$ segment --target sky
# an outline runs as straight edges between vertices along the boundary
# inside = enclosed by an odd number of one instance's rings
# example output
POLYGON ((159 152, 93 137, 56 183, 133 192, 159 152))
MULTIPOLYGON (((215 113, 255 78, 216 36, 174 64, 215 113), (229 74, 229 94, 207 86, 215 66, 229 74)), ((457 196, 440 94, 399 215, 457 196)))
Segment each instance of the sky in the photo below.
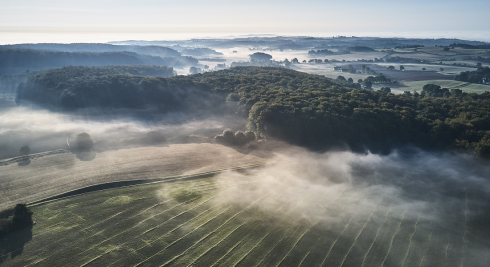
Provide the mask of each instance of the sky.
POLYGON ((404 1, 394 0, 344 1, 322 0, 250 0, 246 1, 224 0, 130 0, 83 0, 62 1, 58 0, 0 0, 0 43, 45 42, 101 42, 132 39, 159 40, 233 36, 252 34, 303 35, 329 37, 338 35, 412 37, 437 38, 443 37, 490 41, 490 31, 488 27, 490 20, 490 0, 468 0, 464 1, 444 0, 418 0, 404 1))

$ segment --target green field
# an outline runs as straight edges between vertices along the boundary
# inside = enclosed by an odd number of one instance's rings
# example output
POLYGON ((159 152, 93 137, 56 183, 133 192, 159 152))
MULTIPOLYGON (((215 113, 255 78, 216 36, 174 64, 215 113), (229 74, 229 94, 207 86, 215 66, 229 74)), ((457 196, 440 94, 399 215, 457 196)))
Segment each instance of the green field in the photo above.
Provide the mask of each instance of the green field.
MULTIPOLYGON (((43 204, 31 208, 34 213, 35 225, 3 241, 0 259, 4 266, 384 266, 488 266, 490 259, 477 250, 484 243, 466 224, 466 217, 469 212, 468 202, 459 205, 456 210, 443 211, 453 215, 455 220, 441 221, 427 219, 424 210, 409 205, 401 206, 391 200, 389 193, 367 194, 363 201, 359 202, 360 191, 344 185, 333 185, 321 194, 310 189, 311 194, 299 194, 291 188, 280 190, 267 190, 257 177, 228 173, 218 177, 129 187, 96 192, 43 204)), ((433 213, 442 211, 436 198, 429 209, 433 213)))
POLYGON ((471 93, 482 93, 486 91, 490 91, 490 85, 479 84, 462 82, 453 80, 425 80, 423 81, 415 81, 399 83, 398 85, 391 84, 389 85, 379 85, 377 84, 373 85, 373 89, 377 90, 382 87, 387 86, 391 88, 393 93, 403 93, 404 91, 408 91, 413 92, 414 90, 420 93, 424 85, 429 84, 435 84, 440 86, 443 88, 456 89, 460 89, 464 92, 471 93))

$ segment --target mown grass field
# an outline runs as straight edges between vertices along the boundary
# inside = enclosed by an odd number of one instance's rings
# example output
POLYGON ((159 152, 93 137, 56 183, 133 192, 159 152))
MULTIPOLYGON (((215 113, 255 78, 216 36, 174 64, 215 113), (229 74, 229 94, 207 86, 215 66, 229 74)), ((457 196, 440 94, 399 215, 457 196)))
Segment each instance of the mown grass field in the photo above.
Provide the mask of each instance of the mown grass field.
POLYGON ((469 83, 459 81, 451 80, 426 80, 422 81, 415 81, 399 83, 398 85, 374 85, 373 89, 377 90, 378 89, 385 86, 389 86, 395 93, 403 93, 404 91, 408 91, 413 92, 414 90, 420 93, 424 85, 429 84, 435 84, 440 86, 443 88, 456 89, 460 89, 464 92, 469 93, 482 93, 486 91, 490 91, 490 85, 479 84, 469 83))
MULTIPOLYGON (((259 177, 226 173, 216 177, 185 181, 128 187, 90 193, 32 207, 36 223, 33 227, 30 240, 19 241, 23 244, 1 244, 15 249, 3 249, 0 258, 4 266, 489 266, 490 256, 477 251, 485 241, 467 226, 466 219, 472 204, 467 201, 454 209, 443 211, 453 216, 454 220, 443 222, 427 220, 421 210, 409 206, 398 206, 390 200, 388 194, 372 194, 359 203, 359 191, 335 184, 329 194, 299 194, 286 190, 263 190, 259 177), (239 191, 252 197, 237 194, 239 191)), ((435 214, 438 199, 432 199, 435 214)))
POLYGON ((168 146, 154 147, 145 147, 111 150, 92 154, 88 159, 69 152, 33 158, 26 164, 19 162, 13 162, 7 165, 0 165, 0 208, 20 202, 28 203, 80 188, 96 184, 121 181, 164 178, 173 176, 195 174, 238 166, 264 162, 264 158, 251 154, 241 153, 231 148, 220 145, 208 144, 172 144, 168 146))

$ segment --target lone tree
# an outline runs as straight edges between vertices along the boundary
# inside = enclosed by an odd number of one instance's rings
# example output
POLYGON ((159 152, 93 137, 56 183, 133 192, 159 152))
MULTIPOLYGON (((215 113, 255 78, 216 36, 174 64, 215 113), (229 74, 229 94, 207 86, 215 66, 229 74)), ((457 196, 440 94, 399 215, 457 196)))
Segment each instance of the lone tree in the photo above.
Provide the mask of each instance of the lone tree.
POLYGON ((366 89, 371 89, 372 87, 372 83, 371 81, 366 79, 367 80, 364 80, 363 84, 366 89))
POLYGON ((29 155, 31 153, 31 149, 26 145, 20 148, 20 155, 25 157, 29 155))
POLYGON ((402 71, 406 68, 402 65, 399 66, 400 71, 402 71))
POLYGON ((89 134, 87 133, 80 133, 82 134, 78 134, 74 142, 74 148, 80 151, 86 151, 92 149, 93 145, 93 142, 89 134))

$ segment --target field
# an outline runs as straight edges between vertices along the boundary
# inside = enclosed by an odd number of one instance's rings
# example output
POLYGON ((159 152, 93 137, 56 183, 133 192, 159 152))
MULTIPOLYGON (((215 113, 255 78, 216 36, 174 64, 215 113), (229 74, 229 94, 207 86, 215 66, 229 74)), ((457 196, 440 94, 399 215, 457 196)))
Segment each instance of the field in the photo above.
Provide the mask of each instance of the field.
MULTIPOLYGON (((261 182, 256 176, 245 173, 238 174, 229 172, 215 177, 195 180, 128 187, 85 194, 32 207, 36 223, 32 229, 27 229, 11 238, 17 242, 4 246, 0 259, 4 266, 488 266, 490 259, 474 250, 482 243, 477 234, 468 230, 465 219, 468 212, 468 202, 451 211, 456 220, 444 222, 430 221, 423 217, 424 209, 407 206, 400 208, 395 202, 391 202, 389 194, 371 195, 362 201, 370 203, 360 212, 358 198, 359 192, 343 185, 333 185, 329 194, 319 197, 315 194, 299 195, 290 190, 263 190, 261 182), (250 193, 250 197, 235 195, 239 192, 243 194, 250 193)), ((437 199, 432 199, 434 206, 428 210, 436 213, 437 199)))
MULTIPOLYGON (((416 91, 420 93, 424 85, 429 84, 435 84, 440 86, 443 88, 456 89, 460 89, 464 92, 471 93, 482 93, 486 91, 490 91, 490 86, 488 85, 469 83, 459 81, 451 80, 424 80, 420 81, 409 81, 400 83, 396 85, 387 85, 391 88, 393 93, 397 94, 405 91, 409 91, 411 92, 416 91)), ((376 90, 386 85, 377 85, 373 85, 373 89, 376 90)))
POLYGON ((262 163, 265 159, 251 154, 245 154, 224 146, 209 144, 173 144, 168 146, 156 147, 147 147, 113 150, 86 155, 76 154, 67 151, 60 153, 39 157, 31 155, 32 159, 28 162, 13 162, 4 166, 0 165, 0 208, 20 202, 31 202, 80 188, 96 184, 133 180, 157 179, 181 175, 187 175, 212 171, 239 166, 262 163))

